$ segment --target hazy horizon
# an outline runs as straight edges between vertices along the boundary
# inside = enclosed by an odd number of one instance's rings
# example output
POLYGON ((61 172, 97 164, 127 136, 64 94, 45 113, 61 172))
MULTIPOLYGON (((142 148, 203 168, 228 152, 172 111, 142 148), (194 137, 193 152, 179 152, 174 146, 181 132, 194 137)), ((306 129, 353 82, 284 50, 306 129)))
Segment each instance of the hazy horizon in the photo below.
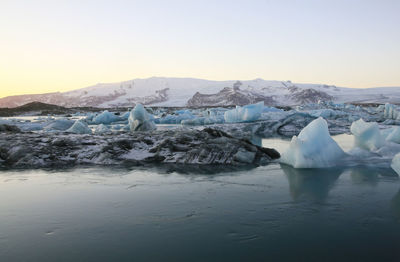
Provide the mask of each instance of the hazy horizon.
POLYGON ((400 86, 400 52, 398 45, 400 38, 399 23, 400 2, 395 0, 375 1, 350 0, 328 1, 309 0, 305 1, 208 1, 86 1, 82 3, 78 1, 6 1, 0 3, 0 30, 1 36, 0 59, 0 97, 15 95, 70 91, 102 83, 110 83, 155 76, 194 78, 213 80, 241 80, 261 78, 267 80, 273 80, 334 85, 343 87, 360 88, 400 86))

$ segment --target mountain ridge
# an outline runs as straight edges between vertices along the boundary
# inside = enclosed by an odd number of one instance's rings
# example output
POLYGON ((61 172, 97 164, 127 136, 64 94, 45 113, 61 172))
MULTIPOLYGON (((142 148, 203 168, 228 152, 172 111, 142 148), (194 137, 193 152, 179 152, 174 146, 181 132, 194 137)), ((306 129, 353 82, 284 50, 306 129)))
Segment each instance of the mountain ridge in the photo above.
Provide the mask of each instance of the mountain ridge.
POLYGON ((233 104, 241 105, 251 102, 263 101, 268 105, 275 106, 299 105, 306 103, 314 103, 320 100, 338 102, 349 102, 382 103, 389 102, 400 103, 400 87, 381 87, 358 89, 354 88, 340 87, 333 85, 294 83, 290 81, 266 80, 259 78, 251 80, 228 80, 220 81, 195 78, 161 77, 151 77, 149 78, 138 78, 130 80, 112 83, 99 83, 95 85, 64 92, 55 92, 40 94, 31 94, 11 96, 0 98, 0 107, 15 107, 34 101, 69 107, 84 107, 89 106, 106 108, 132 106, 138 103, 155 106, 209 106, 233 104))

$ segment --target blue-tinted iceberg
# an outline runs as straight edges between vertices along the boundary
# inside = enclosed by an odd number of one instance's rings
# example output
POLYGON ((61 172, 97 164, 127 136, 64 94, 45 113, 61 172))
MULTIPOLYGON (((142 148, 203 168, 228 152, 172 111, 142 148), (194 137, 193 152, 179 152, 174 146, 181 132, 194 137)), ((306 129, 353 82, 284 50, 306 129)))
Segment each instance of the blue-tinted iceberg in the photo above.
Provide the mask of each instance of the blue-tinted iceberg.
POLYGON ((129 121, 130 130, 133 131, 150 131, 156 129, 156 127, 150 116, 147 112, 145 108, 141 104, 137 104, 134 109, 130 112, 129 121))
POLYGON ((225 122, 230 123, 245 122, 249 122, 257 120, 261 117, 261 113, 263 112, 264 108, 264 102, 259 102, 259 103, 248 105, 242 107, 238 106, 234 109, 225 112, 224 115, 225 122))
POLYGON ((66 132, 78 134, 92 134, 92 132, 90 128, 89 128, 87 123, 80 120, 76 120, 74 124, 68 129, 67 128, 66 132))
POLYGON ((391 165, 392 169, 396 171, 396 173, 400 175, 400 153, 399 153, 395 155, 392 161, 391 165))
POLYGON ((58 119, 51 122, 43 128, 45 129, 43 130, 50 131, 64 131, 70 128, 74 123, 74 121, 67 119, 58 119))
POLYGON ((330 136, 327 121, 320 117, 320 118, 314 120, 301 131, 298 137, 294 136, 291 141, 289 148, 281 156, 280 162, 286 164, 293 166, 295 168, 322 168, 335 166, 342 159, 347 155, 330 136))
POLYGON ((360 119, 354 122, 353 122, 350 129, 352 134, 354 135, 355 141, 355 146, 366 150, 373 151, 377 150, 382 147, 385 143, 384 137, 381 135, 378 124, 375 122, 369 122, 371 123, 366 122, 362 119, 360 119))
POLYGON ((105 111, 95 117, 94 116, 93 122, 97 124, 110 124, 113 122, 115 122, 121 120, 121 118, 120 118, 114 114, 106 110, 105 111))

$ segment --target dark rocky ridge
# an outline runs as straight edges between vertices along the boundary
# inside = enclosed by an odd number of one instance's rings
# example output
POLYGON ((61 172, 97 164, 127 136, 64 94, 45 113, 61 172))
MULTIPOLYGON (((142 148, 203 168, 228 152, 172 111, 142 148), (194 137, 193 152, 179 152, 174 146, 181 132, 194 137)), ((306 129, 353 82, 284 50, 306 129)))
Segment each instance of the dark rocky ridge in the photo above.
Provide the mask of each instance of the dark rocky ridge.
POLYGON ((202 94, 198 92, 190 99, 188 100, 187 105, 191 107, 212 106, 216 106, 237 105, 241 106, 255 103, 263 101, 265 105, 274 105, 276 104, 272 96, 266 96, 252 92, 243 90, 240 90, 238 86, 234 84, 234 87, 225 87, 219 92, 215 94, 202 94))
POLYGON ((0 141, 0 166, 7 168, 30 168, 71 166, 92 164, 93 165, 124 165, 165 164, 237 166, 266 164, 280 157, 279 153, 273 149, 264 148, 251 144, 248 140, 235 138, 222 131, 207 128, 203 130, 170 130, 147 132, 124 133, 103 135, 78 135, 62 133, 2 133, 0 141))

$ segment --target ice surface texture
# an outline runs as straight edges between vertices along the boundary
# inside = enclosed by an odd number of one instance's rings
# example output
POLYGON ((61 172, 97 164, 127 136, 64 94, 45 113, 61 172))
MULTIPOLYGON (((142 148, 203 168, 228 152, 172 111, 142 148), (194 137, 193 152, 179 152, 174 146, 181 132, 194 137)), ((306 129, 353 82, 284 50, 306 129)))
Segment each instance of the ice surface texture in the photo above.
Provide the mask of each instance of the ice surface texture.
POLYGON ((154 130, 157 128, 156 127, 150 116, 147 112, 145 108, 141 104, 137 104, 133 110, 131 112, 128 121, 129 119, 130 130, 133 131, 149 131, 154 130))
POLYGON ((254 121, 259 119, 264 109, 264 102, 259 102, 259 103, 247 105, 242 107, 237 106, 236 108, 225 112, 224 116, 225 122, 229 123, 246 122, 254 121))
POLYGON ((320 117, 314 120, 301 131, 298 137, 294 136, 291 141, 290 145, 286 152, 283 153, 280 162, 286 164, 290 165, 296 168, 320 168, 331 167, 337 165, 338 161, 346 156, 344 152, 330 136, 327 121, 320 117))
POLYGON ((400 153, 399 153, 395 155, 392 161, 391 165, 392 169, 396 171, 396 173, 400 175, 400 153))
POLYGON ((377 150, 382 147, 385 143, 385 141, 379 130, 378 124, 374 122, 368 123, 361 119, 360 120, 353 122, 350 129, 355 138, 355 146, 365 149, 370 151, 377 150))

